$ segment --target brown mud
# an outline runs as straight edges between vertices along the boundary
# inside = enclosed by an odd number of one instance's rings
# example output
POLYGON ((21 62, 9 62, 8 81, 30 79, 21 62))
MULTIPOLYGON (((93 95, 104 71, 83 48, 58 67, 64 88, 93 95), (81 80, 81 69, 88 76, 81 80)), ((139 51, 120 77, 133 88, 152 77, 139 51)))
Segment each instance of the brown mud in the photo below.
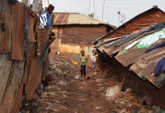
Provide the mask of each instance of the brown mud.
POLYGON ((115 79, 114 77, 103 78, 103 74, 108 74, 106 73, 102 73, 97 70, 93 70, 88 67, 88 74, 86 78, 85 79, 80 77, 77 80, 74 76, 79 75, 79 66, 76 60, 76 56, 74 60, 72 55, 54 55, 56 56, 51 56, 49 59, 49 71, 46 73, 48 74, 47 79, 48 85, 37 99, 29 104, 25 105, 23 109, 25 112, 30 113, 155 113, 155 112, 152 105, 147 100, 147 105, 143 105, 144 103, 144 98, 135 96, 130 88, 126 88, 125 92, 120 91, 113 96, 106 96, 106 92, 108 88, 115 86, 122 87, 122 83, 118 83, 115 79))

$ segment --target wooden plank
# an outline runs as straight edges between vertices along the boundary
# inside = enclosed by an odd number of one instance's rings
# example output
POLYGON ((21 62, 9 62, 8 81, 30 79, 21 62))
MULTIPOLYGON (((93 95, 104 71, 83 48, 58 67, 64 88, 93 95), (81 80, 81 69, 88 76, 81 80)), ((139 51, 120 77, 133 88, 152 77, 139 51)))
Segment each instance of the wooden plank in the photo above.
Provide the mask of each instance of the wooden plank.
POLYGON ((13 5, 13 22, 12 37, 12 59, 15 60, 24 60, 24 47, 23 44, 24 46, 23 42, 25 25, 25 10, 24 5, 20 3, 15 3, 17 4, 13 5), (17 9, 21 9, 22 10, 17 10, 17 9))
POLYGON ((21 83, 23 76, 24 70, 24 66, 25 62, 23 61, 14 61, 12 68, 10 72, 10 80, 9 78, 5 93, 2 103, 0 107, 0 113, 10 113, 10 111, 11 111, 15 101, 17 95, 15 94, 17 93, 19 84, 21 84, 21 83))
POLYGON ((130 67, 132 71, 133 71, 140 77, 146 80, 147 80, 157 87, 160 88, 165 82, 165 80, 160 77, 161 75, 158 77, 151 77, 151 74, 154 72, 156 63, 157 62, 163 57, 164 57, 165 52, 164 49, 165 48, 160 48, 156 50, 151 52, 152 53, 147 53, 149 54, 145 55, 133 65, 130 67), (160 83, 159 80, 159 79, 163 79, 162 80, 160 83), (156 82, 157 80, 158 82, 156 82))
POLYGON ((37 94, 36 96, 36 90, 39 84, 38 83, 39 79, 40 79, 38 74, 39 72, 39 58, 41 57, 33 55, 32 60, 32 62, 30 70, 29 76, 27 80, 27 83, 25 87, 26 87, 27 97, 28 100, 32 100, 32 99, 36 98, 37 94))
POLYGON ((38 14, 39 7, 42 1, 43 0, 33 0, 32 9, 35 14, 38 14))
POLYGON ((22 0, 22 1, 27 8, 28 6, 28 0, 22 0))
POLYGON ((0 60, 1 58, 0 63, 0 80, 2 80, 0 83, 0 105, 2 102, 3 98, 6 87, 8 80, 10 72, 12 65, 12 60, 9 59, 9 54, 0 54, 0 60))
POLYGON ((37 55, 40 56, 41 55, 41 51, 43 42, 47 41, 47 29, 43 29, 41 30, 37 30, 37 55))
POLYGON ((35 42, 36 42, 35 38, 35 34, 34 27, 36 21, 36 17, 31 17, 33 16, 29 15, 28 20, 29 25, 27 26, 29 26, 28 31, 29 29, 29 35, 30 41, 34 43, 35 42))
POLYGON ((11 17, 12 13, 11 12, 12 9, 10 5, 5 0, 1 0, 0 9, 1 7, 0 12, 0 53, 7 53, 11 52, 11 21, 12 23, 11 17), (3 26, 3 30, 2 28, 3 26))
POLYGON ((17 93, 16 94, 16 95, 12 109, 10 113, 18 113, 20 108, 21 108, 23 99, 23 94, 24 80, 24 76, 21 82, 21 84, 19 84, 17 93))

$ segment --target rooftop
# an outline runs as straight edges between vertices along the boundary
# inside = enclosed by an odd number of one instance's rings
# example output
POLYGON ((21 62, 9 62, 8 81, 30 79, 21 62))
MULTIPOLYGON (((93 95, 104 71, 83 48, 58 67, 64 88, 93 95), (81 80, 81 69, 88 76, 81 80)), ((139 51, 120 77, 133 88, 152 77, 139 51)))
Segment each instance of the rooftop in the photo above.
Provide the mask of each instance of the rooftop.
MULTIPOLYGON (((156 82, 158 78, 152 77, 151 78, 151 73, 153 73, 155 66, 155 65, 160 59, 164 57, 165 52, 164 47, 161 47, 154 50, 149 53, 146 53, 146 50, 148 50, 150 46, 151 48, 158 44, 165 41, 165 22, 163 23, 155 24, 140 31, 126 36, 121 37, 117 39, 113 39, 104 41, 97 44, 100 51, 109 55, 110 56, 112 56, 125 67, 129 68, 129 70, 134 72, 135 73, 141 78, 150 82, 158 88, 161 88, 164 84, 165 83, 164 80, 159 83, 156 82), (152 45, 148 46, 152 41, 152 45), (146 42, 145 41, 145 40, 150 40, 146 42), (160 37, 161 35, 162 37, 161 39, 160 37)), ((161 76, 163 73, 160 75, 161 76)))
POLYGON ((110 25, 107 23, 105 23, 101 21, 97 20, 85 15, 79 13, 67 12, 56 12, 58 13, 54 13, 54 20, 53 24, 56 25, 76 25, 74 24, 78 25, 76 24, 85 25, 100 25, 98 24, 108 25, 112 27, 112 28, 116 28, 115 26, 111 25, 110 25))

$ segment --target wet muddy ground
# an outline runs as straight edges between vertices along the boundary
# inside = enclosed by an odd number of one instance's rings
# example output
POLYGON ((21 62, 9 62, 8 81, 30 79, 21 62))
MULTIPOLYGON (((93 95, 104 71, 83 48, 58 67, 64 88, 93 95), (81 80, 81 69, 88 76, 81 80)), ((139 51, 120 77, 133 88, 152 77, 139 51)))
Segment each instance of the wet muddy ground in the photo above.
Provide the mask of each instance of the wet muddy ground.
POLYGON ((106 78, 106 79, 102 77, 102 73, 96 70, 91 70, 89 66, 88 69, 88 75, 85 79, 80 77, 79 78, 75 78, 76 75, 79 75, 79 67, 75 59, 75 61, 67 56, 58 55, 54 56, 51 56, 50 59, 49 66, 51 70, 49 70, 48 75, 51 79, 49 79, 47 87, 45 87, 39 98, 38 98, 30 104, 25 105, 24 110, 25 112, 34 113, 156 113, 159 108, 160 107, 153 106, 148 100, 144 102, 144 97, 139 97, 135 96, 130 88, 124 88, 122 87, 122 83, 118 83, 115 79, 110 77, 106 78), (153 108, 156 107, 155 109, 153 108))

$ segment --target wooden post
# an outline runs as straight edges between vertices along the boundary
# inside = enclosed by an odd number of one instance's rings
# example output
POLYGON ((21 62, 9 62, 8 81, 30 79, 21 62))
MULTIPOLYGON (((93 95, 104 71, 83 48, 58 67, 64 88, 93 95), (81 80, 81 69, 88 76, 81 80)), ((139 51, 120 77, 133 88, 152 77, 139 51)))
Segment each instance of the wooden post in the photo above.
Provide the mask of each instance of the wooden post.
POLYGON ((28 7, 28 1, 30 0, 22 0, 22 2, 26 5, 24 6, 28 7))
POLYGON ((37 14, 38 14, 39 7, 42 1, 43 0, 34 0, 32 5, 32 9, 36 15, 37 14))

